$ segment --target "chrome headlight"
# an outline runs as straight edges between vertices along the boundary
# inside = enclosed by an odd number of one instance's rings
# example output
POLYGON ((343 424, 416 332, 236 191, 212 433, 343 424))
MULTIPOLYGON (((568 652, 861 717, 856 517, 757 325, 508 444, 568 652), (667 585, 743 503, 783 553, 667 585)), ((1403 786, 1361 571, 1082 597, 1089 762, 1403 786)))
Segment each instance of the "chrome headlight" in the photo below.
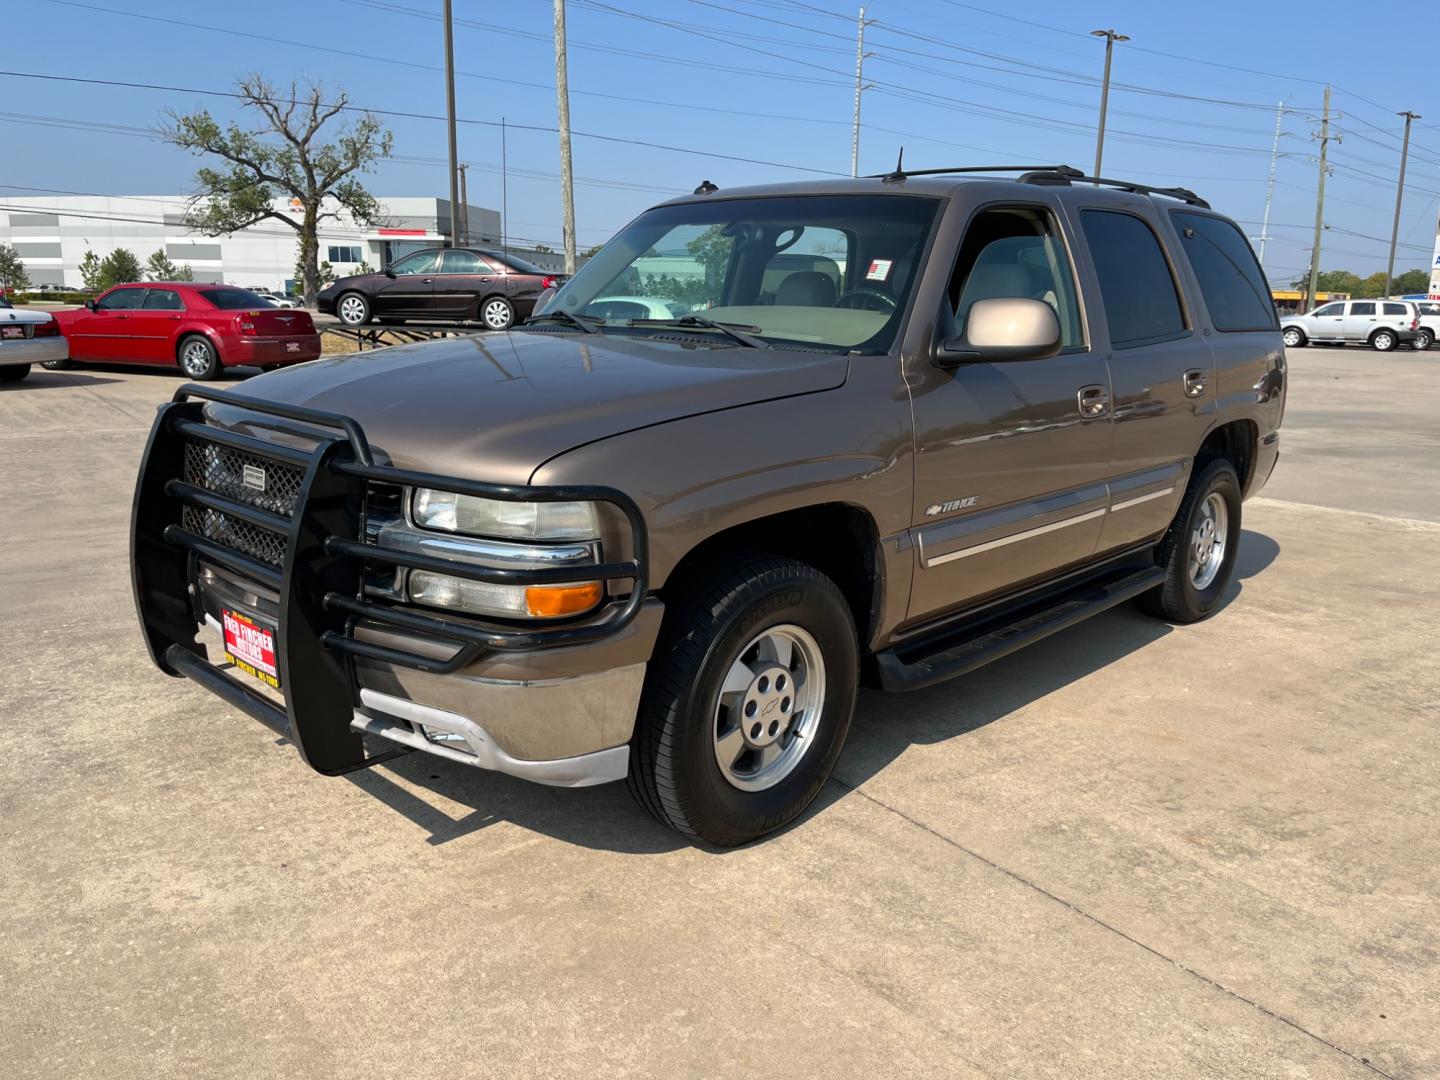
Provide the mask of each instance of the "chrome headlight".
POLYGON ((599 521, 594 502, 520 502, 491 499, 420 487, 415 491, 412 505, 415 522, 421 527, 467 535, 526 540, 593 540, 599 538, 599 521))

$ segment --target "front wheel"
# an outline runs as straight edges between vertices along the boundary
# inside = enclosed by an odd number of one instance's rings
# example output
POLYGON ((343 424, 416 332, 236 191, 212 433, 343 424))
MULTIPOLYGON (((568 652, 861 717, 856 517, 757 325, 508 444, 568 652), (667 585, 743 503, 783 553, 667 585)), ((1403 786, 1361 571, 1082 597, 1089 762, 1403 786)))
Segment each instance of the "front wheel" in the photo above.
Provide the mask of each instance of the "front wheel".
POLYGON ((810 805, 833 770, 851 723, 858 683, 858 654, 855 628, 848 605, 834 582, 808 565, 780 557, 756 556, 728 564, 705 585, 689 590, 685 600, 667 615, 666 627, 649 669, 631 748, 629 785, 638 802, 660 821, 689 836, 723 846, 739 845, 785 826, 810 805))
POLYGON ((1192 478, 1177 514, 1159 549, 1159 564, 1168 573, 1165 582, 1140 598, 1141 605, 1148 613, 1174 623, 1192 623, 1206 618, 1216 610, 1233 574, 1241 529, 1241 485, 1232 463, 1224 459, 1214 459, 1200 467, 1192 478))
POLYGON ((11 383, 20 381, 27 377, 31 369, 31 364, 20 364, 0 366, 0 383, 11 383))
POLYGON ((370 304, 364 296, 358 293, 350 292, 340 297, 336 306, 336 313, 341 322, 348 326, 361 326, 371 319, 371 311, 370 304))
POLYGON ((1294 348, 1304 346, 1306 339, 1304 333, 1297 328, 1293 327, 1287 327, 1283 332, 1283 339, 1284 343, 1287 347, 1294 348))
POLYGON ((188 376, 200 381, 209 381, 217 379, 223 367, 214 345, 206 338, 197 335, 183 339, 178 349, 178 363, 183 372, 188 376))
POLYGON ((490 297, 482 302, 480 311, 481 319, 488 330, 499 331, 508 329, 514 323, 515 313, 513 307, 508 300, 503 297, 490 297))
POLYGON ((1381 352, 1393 351, 1398 343, 1398 336, 1392 331, 1383 329, 1374 333, 1370 339, 1371 347, 1375 350, 1381 352))
POLYGON ((1412 344, 1412 348, 1416 351, 1428 351, 1434 342, 1434 335, 1430 330, 1421 328, 1418 332, 1415 339, 1412 344))

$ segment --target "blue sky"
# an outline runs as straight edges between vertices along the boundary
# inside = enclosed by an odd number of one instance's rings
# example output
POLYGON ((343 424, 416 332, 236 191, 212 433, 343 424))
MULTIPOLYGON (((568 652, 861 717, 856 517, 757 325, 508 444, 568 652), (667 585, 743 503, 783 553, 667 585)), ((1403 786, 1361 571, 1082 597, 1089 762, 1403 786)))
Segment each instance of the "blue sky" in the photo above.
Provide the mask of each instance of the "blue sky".
MULTIPOLYGON (((887 169, 903 142, 910 166, 998 162, 1092 163, 1103 44, 1087 31, 1113 26, 1133 39, 1116 49, 1105 174, 1192 187, 1259 236, 1277 102, 1287 102, 1266 264, 1274 280, 1298 277, 1306 264, 1314 213, 1316 130, 1324 82, 1331 81, 1339 144, 1332 143, 1323 269, 1383 270, 1395 193, 1402 108, 1426 114, 1414 130, 1397 269, 1427 265, 1440 201, 1440 95, 1405 43, 1440 29, 1440 20, 1417 5, 1392 20, 1398 49, 1372 48, 1387 19, 1362 21, 1348 38, 1354 4, 1278 5, 1219 1, 1203 6, 1142 2, 1013 4, 1003 0, 872 0, 860 169, 887 169)), ((708 178, 723 186, 849 171, 856 7, 837 0, 568 0, 571 108, 576 176, 577 219, 582 247, 601 241, 647 205, 708 178), (756 160, 762 164, 642 146, 637 141, 756 160)), ((6 70, 225 91, 246 72, 344 86, 355 104, 401 112, 444 114, 440 0, 252 0, 244 5, 105 0, 11 0, 5 10, 6 70)), ((500 118, 508 120, 510 234, 559 246, 558 153, 554 126, 551 0, 455 0, 457 103, 460 127, 460 155, 470 162, 470 202, 499 208, 500 118)), ((166 106, 236 116, 233 101, 190 94, 2 77, 0 195, 43 195, 48 190, 125 194, 187 192, 197 162, 144 136, 166 106)), ((381 195, 445 195, 445 124, 434 120, 386 117, 396 136, 396 154, 368 182, 381 195)))

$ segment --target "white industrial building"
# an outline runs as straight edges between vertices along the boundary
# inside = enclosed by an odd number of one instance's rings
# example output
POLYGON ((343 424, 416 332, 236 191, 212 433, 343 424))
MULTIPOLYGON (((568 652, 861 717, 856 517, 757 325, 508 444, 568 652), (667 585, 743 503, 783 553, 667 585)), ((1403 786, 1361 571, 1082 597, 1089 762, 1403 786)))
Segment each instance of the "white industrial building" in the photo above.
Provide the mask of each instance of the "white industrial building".
MULTIPOLYGON (((297 232, 281 221, 269 219, 232 234, 213 237, 187 230, 184 224, 187 196, 58 196, 0 197, 0 243, 14 246, 33 285, 83 286, 79 267, 88 250, 102 259, 116 248, 129 249, 143 267, 154 251, 163 251, 176 266, 189 266, 196 280, 284 290, 292 289, 298 252, 297 232)), ((382 197, 380 220, 373 227, 360 227, 346 216, 320 223, 319 255, 341 277, 364 265, 377 270, 413 250, 441 245, 450 233, 450 203, 446 199, 425 197, 382 197)), ((493 209, 468 207, 469 242, 480 246, 501 244, 501 215, 493 209)), ((518 252, 548 269, 559 269, 562 261, 557 254, 518 252)), ((278 212, 292 213, 288 200, 275 203, 278 212)))

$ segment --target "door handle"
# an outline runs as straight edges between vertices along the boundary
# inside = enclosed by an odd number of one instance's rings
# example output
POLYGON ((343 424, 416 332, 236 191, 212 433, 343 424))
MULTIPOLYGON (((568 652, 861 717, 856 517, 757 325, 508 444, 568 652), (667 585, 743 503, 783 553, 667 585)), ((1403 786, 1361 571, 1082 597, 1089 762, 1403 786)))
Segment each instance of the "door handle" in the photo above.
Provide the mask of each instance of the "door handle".
POLYGON ((1077 392, 1077 399, 1078 411, 1082 417, 1091 418, 1104 415, 1109 405, 1109 397, 1108 390, 1102 385, 1088 385, 1080 388, 1077 392))
POLYGON ((488 276, 483 276, 478 279, 480 283, 489 283, 492 279, 488 276))
POLYGON ((1190 369, 1183 374, 1183 388, 1186 397, 1198 397, 1205 391, 1208 382, 1206 372, 1202 369, 1190 369))
POLYGON ((421 284, 433 284, 433 279, 429 278, 425 279, 422 279, 421 284))

